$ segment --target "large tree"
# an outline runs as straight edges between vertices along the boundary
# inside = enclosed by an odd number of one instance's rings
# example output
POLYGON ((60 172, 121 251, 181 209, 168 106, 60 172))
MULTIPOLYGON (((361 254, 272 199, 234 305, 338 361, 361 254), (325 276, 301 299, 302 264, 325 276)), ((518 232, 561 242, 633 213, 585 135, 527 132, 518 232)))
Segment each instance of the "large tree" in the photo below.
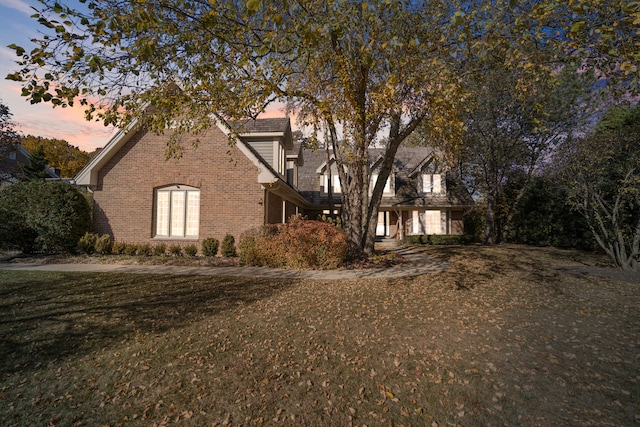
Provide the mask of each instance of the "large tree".
MULTIPOLYGON (((535 1, 496 0, 492 1, 373 1, 327 0, 322 2, 249 0, 245 1, 165 0, 136 1, 116 0, 90 0, 74 8, 49 0, 41 0, 44 9, 35 16, 48 32, 29 53, 20 46, 11 46, 21 58, 21 69, 7 77, 23 82, 23 92, 33 102, 44 101, 63 106, 78 102, 88 106, 86 115, 119 125, 137 115, 151 129, 161 133, 169 123, 179 132, 197 132, 210 126, 213 121, 256 117, 273 100, 286 101, 307 123, 326 128, 340 174, 344 222, 354 256, 372 253, 378 206, 398 148, 418 125, 426 121, 434 134, 458 121, 455 114, 464 98, 459 91, 461 59, 486 55, 498 41, 509 41, 508 62, 514 67, 543 63, 537 57, 537 47, 550 37, 551 15, 535 1), (386 148, 377 180, 370 191, 368 147, 384 136, 386 148), (173 90, 169 82, 179 82, 180 91, 173 90)), ((168 146, 168 153, 178 155, 182 149, 177 136, 168 146)))
POLYGON ((569 200, 573 207, 584 216, 598 244, 611 258, 617 265, 626 270, 640 271, 640 105, 633 108, 616 107, 607 111, 593 133, 581 138, 576 138, 566 144, 558 162, 563 178, 569 190, 569 200))
POLYGON ((61 177, 73 177, 78 174, 83 167, 90 161, 90 154, 76 147, 71 145, 66 141, 53 138, 45 138, 28 135, 19 139, 21 144, 26 150, 32 153, 42 147, 48 163, 48 167, 59 169, 61 177))
POLYGON ((586 118, 590 108, 589 87, 594 83, 587 72, 578 73, 575 68, 567 67, 554 73, 547 74, 544 78, 530 76, 530 81, 524 89, 520 83, 523 77, 521 71, 510 69, 501 61, 495 62, 495 57, 489 61, 484 61, 484 73, 471 75, 468 81, 470 94, 461 146, 459 152, 458 163, 466 183, 485 201, 486 211, 484 243, 499 242, 503 240, 516 205, 535 173, 539 172, 556 146, 586 118), (520 182, 518 191, 511 197, 505 196, 505 184, 520 182))

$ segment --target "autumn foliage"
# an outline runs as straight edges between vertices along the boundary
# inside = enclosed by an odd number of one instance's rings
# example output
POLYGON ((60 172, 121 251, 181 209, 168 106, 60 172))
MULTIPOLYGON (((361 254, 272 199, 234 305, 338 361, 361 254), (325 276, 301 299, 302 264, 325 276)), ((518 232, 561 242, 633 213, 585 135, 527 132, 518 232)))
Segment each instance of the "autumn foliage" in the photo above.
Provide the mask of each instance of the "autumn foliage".
POLYGON ((346 256, 348 243, 346 233, 334 226, 324 222, 309 220, 296 220, 286 224, 270 225, 261 228, 250 230, 242 235, 239 246, 240 258, 241 263, 248 265, 296 269, 331 269, 336 268, 342 264, 346 256))

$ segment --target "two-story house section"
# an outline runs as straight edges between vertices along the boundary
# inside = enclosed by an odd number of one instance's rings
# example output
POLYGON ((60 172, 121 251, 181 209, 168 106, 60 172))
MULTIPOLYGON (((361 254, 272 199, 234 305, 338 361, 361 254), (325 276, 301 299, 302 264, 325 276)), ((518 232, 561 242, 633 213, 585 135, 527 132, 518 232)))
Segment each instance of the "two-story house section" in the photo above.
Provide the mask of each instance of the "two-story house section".
MULTIPOLYGON (((378 215, 377 236, 381 238, 400 240, 409 235, 436 234, 460 234, 464 232, 462 215, 473 203, 471 197, 439 158, 436 152, 430 147, 401 147, 397 153, 392 170, 383 190, 383 195, 378 215)), ((314 210, 310 212, 309 218, 320 213, 329 213, 329 195, 328 186, 332 185, 333 208, 339 210, 342 193, 335 162, 330 158, 328 163, 325 151, 321 149, 315 150, 303 149, 304 166, 299 179, 299 192, 314 205, 314 210), (330 174, 326 173, 329 167, 330 174)), ((371 192, 378 176, 382 152, 379 148, 369 150, 371 180, 370 185, 371 192)))

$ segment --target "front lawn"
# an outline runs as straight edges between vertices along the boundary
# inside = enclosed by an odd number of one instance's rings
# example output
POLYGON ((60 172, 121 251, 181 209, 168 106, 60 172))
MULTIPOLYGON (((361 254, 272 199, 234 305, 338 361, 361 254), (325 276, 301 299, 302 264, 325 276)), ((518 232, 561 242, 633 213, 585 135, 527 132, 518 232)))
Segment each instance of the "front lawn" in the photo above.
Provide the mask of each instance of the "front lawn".
POLYGON ((453 264, 449 272, 404 279, 327 281, 236 278, 0 271, 0 352, 0 418, 3 426, 199 425, 388 425, 443 426, 636 425, 640 420, 640 285, 582 274, 572 267, 600 262, 600 258, 576 252, 515 246, 424 247, 426 251, 453 264))

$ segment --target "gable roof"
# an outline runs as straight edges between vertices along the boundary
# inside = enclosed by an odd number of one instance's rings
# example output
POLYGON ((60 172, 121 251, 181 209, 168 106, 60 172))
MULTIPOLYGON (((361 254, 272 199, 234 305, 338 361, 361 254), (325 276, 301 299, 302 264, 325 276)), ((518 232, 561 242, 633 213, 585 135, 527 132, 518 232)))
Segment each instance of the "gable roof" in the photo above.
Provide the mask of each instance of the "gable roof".
MULTIPOLYGON (((138 119, 134 119, 126 128, 118 131, 105 146, 78 174, 74 179, 77 185, 95 186, 98 182, 98 173, 115 155, 140 129, 140 123, 138 119)), ((242 139, 233 135, 232 128, 233 124, 216 120, 217 127, 227 136, 233 139, 236 145, 254 164, 258 169, 258 182, 263 183, 274 183, 279 180, 279 175, 249 144, 245 144, 242 139)), ((266 134, 258 130, 266 131, 269 135, 286 137, 290 126, 289 118, 244 120, 243 131, 254 128, 256 132, 246 133, 240 133, 240 135, 249 135, 254 136, 266 134)))
POLYGON ((290 128, 290 119, 285 117, 286 118, 275 118, 253 119, 240 120, 235 122, 227 123, 231 129, 241 134, 272 133, 286 133, 290 128))

